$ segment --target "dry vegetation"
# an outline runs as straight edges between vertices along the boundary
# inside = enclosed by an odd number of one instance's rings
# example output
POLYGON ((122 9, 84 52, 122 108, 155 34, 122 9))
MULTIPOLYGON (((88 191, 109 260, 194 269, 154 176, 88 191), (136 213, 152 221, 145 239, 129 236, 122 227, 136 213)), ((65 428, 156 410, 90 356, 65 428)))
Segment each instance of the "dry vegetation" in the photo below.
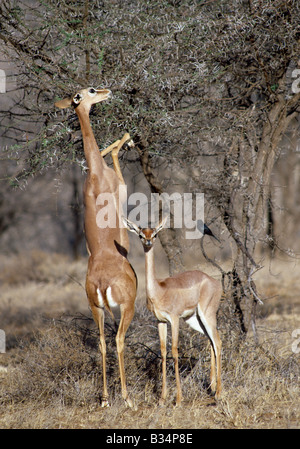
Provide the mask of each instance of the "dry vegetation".
MULTIPOLYGON (((49 255, 38 251, 1 260, 2 268, 0 276, 1 289, 0 328, 6 330, 6 354, 0 354, 0 428, 146 428, 157 429, 234 428, 299 428, 300 413, 299 400, 299 355, 292 352, 292 331, 300 327, 300 289, 295 262, 279 261, 266 264, 266 268, 257 274, 257 282, 267 298, 261 309, 258 321, 259 345, 249 334, 245 341, 239 342, 235 331, 231 329, 224 300, 219 315, 219 326, 223 341, 223 397, 217 404, 207 391, 209 375, 210 355, 208 341, 182 324, 180 338, 180 362, 184 401, 182 407, 174 408, 175 385, 171 355, 169 350, 169 400, 165 407, 157 407, 160 388, 160 355, 156 322, 145 306, 142 285, 139 294, 135 316, 126 338, 126 367, 130 394, 136 404, 134 409, 126 408, 121 397, 114 340, 115 334, 113 323, 107 322, 109 388, 112 405, 109 409, 100 409, 99 400, 101 370, 97 331, 88 309, 83 287, 86 267, 86 259, 74 262, 61 255, 49 255)), ((141 267, 140 284, 143 283, 143 263, 136 264, 141 267)))

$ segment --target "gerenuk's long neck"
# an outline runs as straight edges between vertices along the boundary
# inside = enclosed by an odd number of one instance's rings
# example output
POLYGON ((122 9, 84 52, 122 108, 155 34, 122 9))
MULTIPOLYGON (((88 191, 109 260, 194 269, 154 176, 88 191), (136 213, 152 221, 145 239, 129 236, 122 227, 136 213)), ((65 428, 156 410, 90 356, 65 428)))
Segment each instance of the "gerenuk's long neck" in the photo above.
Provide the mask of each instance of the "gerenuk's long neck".
POLYGON ((85 192, 85 232, 89 249, 92 254, 99 254, 104 249, 110 247, 126 257, 129 249, 129 241, 126 229, 118 227, 120 211, 118 211, 119 201, 118 190, 119 184, 119 180, 113 169, 109 169, 100 152, 96 140, 94 136, 89 117, 89 111, 79 105, 75 110, 79 120, 81 128, 83 140, 85 156, 89 170, 87 174, 88 183, 85 192), (97 208, 94 207, 94 200, 92 200, 92 207, 89 207, 91 198, 89 194, 91 186, 96 197, 103 192, 110 192, 114 194, 116 211, 116 221, 114 227, 102 229, 95 225, 96 221, 97 208))
POLYGON ((83 140, 85 156, 87 163, 89 169, 101 170, 106 164, 103 158, 100 154, 99 150, 91 125, 89 117, 89 112, 85 109, 78 106, 75 110, 78 117, 80 123, 83 140))
POLYGON ((155 290, 159 287, 157 282, 155 273, 154 256, 154 249, 152 246, 152 248, 148 250, 146 248, 145 253, 145 270, 146 284, 147 296, 151 296, 152 298, 155 293, 155 290))

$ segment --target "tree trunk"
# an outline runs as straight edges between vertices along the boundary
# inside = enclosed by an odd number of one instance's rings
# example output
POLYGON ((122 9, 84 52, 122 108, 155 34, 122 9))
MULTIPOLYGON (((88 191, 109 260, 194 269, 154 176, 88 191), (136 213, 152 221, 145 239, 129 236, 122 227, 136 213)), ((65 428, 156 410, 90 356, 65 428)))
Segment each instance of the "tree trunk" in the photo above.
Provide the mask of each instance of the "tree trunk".
MULTIPOLYGON (((231 293, 236 313, 239 318, 241 332, 246 333, 251 327, 256 338, 256 304, 261 301, 256 291, 256 287, 252 277, 255 271, 259 268, 259 264, 255 261, 255 250, 258 240, 267 233, 265 224, 270 194, 271 175, 277 155, 277 150, 283 135, 288 125, 297 113, 296 108, 299 101, 300 95, 295 95, 290 100, 286 100, 283 94, 279 94, 276 101, 267 115, 254 164, 252 155, 256 153, 253 147, 243 154, 249 154, 251 159, 243 162, 248 164, 250 177, 247 186, 235 185, 228 200, 227 207, 223 212, 223 219, 238 248, 231 272, 227 273, 228 278, 227 291, 231 293), (237 217, 237 211, 241 212, 241 216, 237 217), (252 165, 253 169, 249 170, 252 165)), ((279 89, 283 88, 285 79, 280 80, 279 89)))

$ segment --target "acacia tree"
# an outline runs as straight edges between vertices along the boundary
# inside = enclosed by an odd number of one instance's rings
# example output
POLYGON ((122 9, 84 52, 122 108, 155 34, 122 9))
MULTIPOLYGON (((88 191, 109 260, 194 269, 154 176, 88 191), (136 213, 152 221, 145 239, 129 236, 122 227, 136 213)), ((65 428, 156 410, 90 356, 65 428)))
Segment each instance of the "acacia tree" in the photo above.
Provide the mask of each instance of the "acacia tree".
MULTIPOLYGON (((233 246, 230 271, 221 269, 224 289, 233 302, 232 310, 241 331, 246 333, 250 323, 255 327, 256 303, 260 301, 252 275, 261 266, 255 252, 257 241, 268 241, 267 211, 273 166, 279 154, 282 137, 294 122, 299 112, 300 94, 291 91, 291 80, 287 76, 288 69, 297 63, 300 52, 300 4, 294 0, 242 0, 228 1, 164 0, 160 2, 135 0, 83 1, 34 0, 19 2, 5 0, 0 7, 1 24, 0 39, 5 43, 7 51, 20 65, 24 106, 28 115, 42 121, 34 139, 24 142, 19 149, 22 162, 19 178, 52 165, 60 166, 69 160, 82 164, 81 140, 76 137, 76 123, 71 112, 59 123, 51 106, 56 99, 88 84, 109 87, 115 93, 112 102, 101 106, 101 121, 93 118, 98 141, 104 146, 119 137, 119 125, 128 130, 136 142, 143 171, 153 192, 174 191, 181 183, 181 190, 205 193, 207 214, 219 230, 227 235, 233 246)), ((170 262, 171 271, 183 266, 181 256, 186 246, 178 230, 167 230, 159 236, 170 262)))

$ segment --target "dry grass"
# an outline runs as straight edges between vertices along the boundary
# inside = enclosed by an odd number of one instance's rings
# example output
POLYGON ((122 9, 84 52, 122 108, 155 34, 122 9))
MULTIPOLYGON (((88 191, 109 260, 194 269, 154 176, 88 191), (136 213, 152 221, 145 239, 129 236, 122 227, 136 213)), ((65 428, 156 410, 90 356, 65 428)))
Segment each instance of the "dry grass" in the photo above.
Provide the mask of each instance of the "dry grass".
POLYGON ((106 326, 108 353, 108 373, 111 408, 100 409, 101 369, 97 331, 88 309, 83 287, 87 260, 72 262, 64 257, 36 252, 4 259, 1 279, 0 328, 6 330, 7 352, 0 355, 0 428, 104 428, 109 429, 126 428, 163 429, 226 428, 284 428, 299 427, 300 418, 299 395, 299 355, 292 352, 292 330, 299 328, 300 288, 296 270, 280 261, 270 267, 277 272, 274 278, 267 269, 258 274, 257 283, 266 296, 272 296, 261 309, 258 324, 260 343, 256 345, 250 334, 244 342, 239 340, 226 321, 222 305, 219 319, 223 345, 223 398, 216 403, 207 390, 210 364, 210 353, 207 340, 191 330, 183 323, 180 332, 179 353, 184 401, 181 407, 174 408, 175 385, 171 355, 169 350, 168 368, 169 398, 165 407, 157 407, 161 384, 159 344, 156 321, 146 309, 142 292, 138 300, 135 316, 126 338, 126 368, 129 392, 135 403, 134 409, 127 409, 121 397, 115 343, 114 325, 108 320, 106 326))

